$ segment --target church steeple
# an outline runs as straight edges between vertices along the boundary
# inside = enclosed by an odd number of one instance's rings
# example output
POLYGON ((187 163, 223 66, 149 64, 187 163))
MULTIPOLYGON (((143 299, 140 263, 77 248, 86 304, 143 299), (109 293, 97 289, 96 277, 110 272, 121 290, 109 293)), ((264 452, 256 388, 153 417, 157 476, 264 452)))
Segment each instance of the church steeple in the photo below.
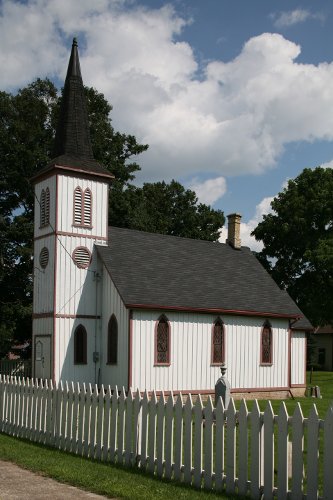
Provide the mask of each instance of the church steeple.
POLYGON ((77 39, 74 38, 65 82, 58 125, 55 140, 54 157, 58 157, 64 155, 77 159, 92 160, 93 156, 89 130, 88 116, 79 59, 77 39))

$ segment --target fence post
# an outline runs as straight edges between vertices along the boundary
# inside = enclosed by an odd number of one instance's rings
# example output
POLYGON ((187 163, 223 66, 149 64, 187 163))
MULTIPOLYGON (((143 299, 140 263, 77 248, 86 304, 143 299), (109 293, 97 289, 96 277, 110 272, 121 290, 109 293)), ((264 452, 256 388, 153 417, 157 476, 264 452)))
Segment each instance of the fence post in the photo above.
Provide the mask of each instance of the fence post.
POLYGON ((221 376, 217 381, 215 385, 215 407, 217 404, 219 396, 220 397, 222 397, 223 403, 225 408, 227 409, 230 401, 230 394, 231 388, 230 383, 225 375, 227 370, 225 362, 224 364, 223 362, 220 369, 221 371, 221 376))

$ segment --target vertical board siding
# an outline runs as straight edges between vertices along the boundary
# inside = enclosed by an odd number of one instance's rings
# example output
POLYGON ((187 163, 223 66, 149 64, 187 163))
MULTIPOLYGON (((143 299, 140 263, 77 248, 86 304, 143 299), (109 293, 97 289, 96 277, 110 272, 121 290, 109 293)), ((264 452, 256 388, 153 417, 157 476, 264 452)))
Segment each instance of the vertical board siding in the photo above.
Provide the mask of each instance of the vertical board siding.
POLYGON ((315 404, 308 418, 304 418, 299 404, 290 417, 283 402, 280 407, 278 415, 274 415, 270 401, 266 406, 265 411, 261 413, 256 400, 249 411, 244 400, 237 411, 233 399, 226 410, 220 398, 215 409, 210 398, 204 407, 200 397, 193 404, 191 395, 184 402, 180 395, 175 400, 171 394, 166 400, 162 394, 158 399, 154 393, 149 401, 147 392, 142 396, 139 391, 135 393, 109 387, 62 382, 58 384, 0 376, 0 432, 44 444, 82 456, 133 467, 137 466, 159 477, 184 482, 194 487, 256 498, 322 498, 329 499, 333 497, 332 465, 333 453, 333 409, 329 409, 324 420, 319 419, 315 404), (318 470, 324 471, 318 492, 318 470), (291 479, 288 483, 288 471, 291 479))
POLYGON ((291 337, 291 384, 297 385, 306 383, 305 379, 306 361, 305 353, 306 343, 306 336, 304 332, 292 332, 291 337))
POLYGON ((105 268, 103 268, 102 303, 103 316, 101 322, 101 347, 100 352, 101 380, 103 384, 128 388, 128 351, 129 347, 128 343, 129 329, 129 313, 124 304, 119 294, 105 268), (112 314, 116 317, 118 325, 118 346, 117 365, 112 365, 107 364, 107 350, 108 324, 112 314))
POLYGON ((34 314, 49 313, 53 311, 54 289, 54 270, 55 260, 54 256, 55 240, 55 236, 54 235, 36 240, 34 244, 34 263, 33 282, 34 286, 33 297, 33 310, 34 314), (49 253, 48 263, 44 270, 41 266, 39 260, 40 253, 44 246, 47 248, 49 253))
MULTIPOLYGON (((144 388, 148 390, 166 391, 171 390, 176 391, 213 390, 216 382, 220 375, 220 367, 211 365, 211 339, 212 326, 217 316, 209 314, 200 314, 181 312, 172 312, 166 313, 170 326, 171 351, 170 356, 170 366, 154 366, 155 325, 161 313, 160 311, 133 311, 133 342, 132 387, 144 388)), ((271 366, 260 366, 260 341, 263 318, 251 318, 240 316, 224 316, 225 340, 225 359, 228 371, 228 378, 233 389, 288 387, 288 353, 289 345, 287 320, 271 320, 273 332, 273 362, 271 366)))

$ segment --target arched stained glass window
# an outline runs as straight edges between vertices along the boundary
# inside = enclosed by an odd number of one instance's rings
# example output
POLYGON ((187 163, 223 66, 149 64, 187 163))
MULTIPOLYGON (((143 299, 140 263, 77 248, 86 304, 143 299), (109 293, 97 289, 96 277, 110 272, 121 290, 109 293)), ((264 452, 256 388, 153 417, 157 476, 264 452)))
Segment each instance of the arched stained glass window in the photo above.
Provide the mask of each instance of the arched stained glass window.
POLYGON ((219 365, 224 362, 225 351, 224 326, 222 321, 219 317, 214 323, 212 331, 212 364, 217 364, 219 365))
POLYGON ((84 326, 80 324, 75 330, 74 335, 74 364, 87 364, 87 334, 86 330, 84 326))
POLYGON ((261 336, 261 364, 272 364, 273 355, 272 350, 272 329, 270 324, 267 320, 262 327, 261 336))
POLYGON ((114 314, 113 313, 109 321, 108 327, 108 331, 107 354, 107 363, 110 364, 117 364, 118 344, 118 325, 117 320, 114 314))
POLYGON ((155 337, 155 364, 170 365, 170 328, 169 323, 166 317, 162 316, 158 321, 156 326, 155 337))

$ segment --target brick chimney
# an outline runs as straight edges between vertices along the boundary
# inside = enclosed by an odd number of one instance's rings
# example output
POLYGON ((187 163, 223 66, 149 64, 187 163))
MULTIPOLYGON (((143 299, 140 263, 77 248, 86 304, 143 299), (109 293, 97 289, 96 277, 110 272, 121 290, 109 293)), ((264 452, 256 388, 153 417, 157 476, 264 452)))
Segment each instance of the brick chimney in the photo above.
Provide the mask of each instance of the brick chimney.
POLYGON ((236 213, 233 213, 228 215, 228 235, 226 241, 229 245, 236 249, 241 249, 240 228, 241 215, 236 213))

